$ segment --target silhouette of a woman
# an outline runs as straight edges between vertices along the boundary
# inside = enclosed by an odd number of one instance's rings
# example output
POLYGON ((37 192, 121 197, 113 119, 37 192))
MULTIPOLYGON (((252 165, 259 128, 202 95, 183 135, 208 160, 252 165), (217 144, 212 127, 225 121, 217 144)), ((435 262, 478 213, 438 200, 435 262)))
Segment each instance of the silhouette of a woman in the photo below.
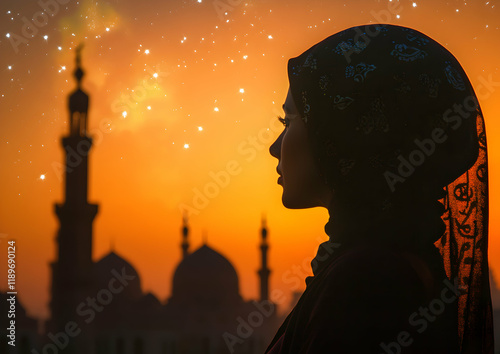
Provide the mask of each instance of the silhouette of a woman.
POLYGON ((493 353, 493 342, 487 254, 487 230, 488 208, 486 139, 482 112, 472 86, 460 64, 447 49, 421 32, 405 27, 386 24, 372 24, 349 28, 327 38, 288 62, 289 91, 284 106, 284 130, 270 148, 270 153, 278 159, 279 184, 283 187, 282 201, 286 208, 307 208, 320 206, 328 209, 330 218, 324 229, 330 240, 321 244, 311 265, 315 276, 306 278, 306 290, 275 336, 265 353, 493 353))

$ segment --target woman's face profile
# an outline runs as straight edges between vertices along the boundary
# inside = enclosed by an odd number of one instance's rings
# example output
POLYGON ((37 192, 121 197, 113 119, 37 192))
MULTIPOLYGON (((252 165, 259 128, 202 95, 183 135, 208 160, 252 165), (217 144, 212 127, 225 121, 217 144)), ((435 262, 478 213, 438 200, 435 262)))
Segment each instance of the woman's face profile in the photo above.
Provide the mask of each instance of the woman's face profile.
POLYGON ((289 89, 283 108, 285 113, 285 117, 282 121, 285 126, 284 130, 270 147, 270 154, 279 160, 277 168, 279 175, 278 183, 282 185, 283 189, 282 202, 285 207, 291 209, 311 208, 319 206, 328 207, 331 197, 331 192, 324 179, 320 174, 318 167, 315 162, 313 152, 309 141, 307 128, 295 104, 290 90, 289 89))

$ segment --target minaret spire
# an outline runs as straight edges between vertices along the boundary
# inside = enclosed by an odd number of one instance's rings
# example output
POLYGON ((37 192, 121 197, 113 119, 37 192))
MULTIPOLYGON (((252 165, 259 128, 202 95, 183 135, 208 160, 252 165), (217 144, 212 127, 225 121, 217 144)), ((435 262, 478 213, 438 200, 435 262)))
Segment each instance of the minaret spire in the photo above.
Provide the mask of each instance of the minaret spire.
POLYGON ((267 234, 268 234, 265 215, 262 215, 261 224, 261 243, 260 247, 261 251, 261 269, 257 271, 260 278, 260 301, 268 300, 269 296, 269 276, 271 271, 268 267, 267 260, 268 243, 267 242, 267 234))
POLYGON ((84 75, 84 71, 81 67, 81 51, 83 47, 83 43, 80 43, 75 49, 76 54, 75 59, 75 70, 73 74, 77 81, 77 87, 80 88, 81 86, 81 81, 84 75))
POLYGON ((207 240, 208 238, 206 229, 204 229, 202 233, 202 237, 203 245, 207 245, 207 240))
POLYGON ((189 231, 188 224, 187 216, 186 211, 183 216, 182 238, 182 242, 181 246, 182 250, 182 255, 184 259, 188 254, 189 245, 188 238, 189 231))
POLYGON ((83 43, 76 47, 75 70, 73 74, 76 79, 77 84, 77 88, 71 95, 69 99, 70 121, 70 135, 86 136, 87 130, 87 117, 89 102, 88 96, 81 88, 81 82, 84 75, 84 71, 81 67, 81 51, 83 47, 83 43))

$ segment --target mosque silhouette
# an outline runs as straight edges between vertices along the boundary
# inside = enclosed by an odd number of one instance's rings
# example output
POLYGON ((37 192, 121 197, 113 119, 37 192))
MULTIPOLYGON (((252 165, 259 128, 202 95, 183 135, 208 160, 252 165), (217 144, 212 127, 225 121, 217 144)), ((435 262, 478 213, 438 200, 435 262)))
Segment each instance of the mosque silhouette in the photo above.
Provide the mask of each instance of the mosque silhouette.
MULTIPOLYGON (((276 305, 269 300, 269 269, 267 263, 267 227, 264 219, 261 228, 261 269, 257 272, 260 278, 260 300, 244 301, 240 295, 237 272, 229 260, 205 243, 195 251, 189 252, 189 229, 186 216, 181 229, 181 245, 182 259, 174 272, 172 292, 165 305, 152 294, 142 292, 140 275, 126 259, 113 251, 96 262, 92 261, 92 225, 99 206, 88 202, 88 157, 93 141, 87 134, 89 96, 80 88, 83 75, 80 60, 81 47, 77 47, 75 75, 78 88, 69 96, 69 134, 61 139, 66 154, 65 173, 65 202, 54 206, 60 225, 57 237, 57 259, 50 265, 52 273, 50 307, 51 315, 40 335, 38 320, 28 317, 21 304, 17 301, 17 319, 16 348, 8 345, 5 334, 0 340, 0 352, 5 353, 54 354, 59 353, 84 354, 120 354, 263 353, 284 318, 277 314, 276 305)), ((0 308, 7 310, 5 300, 0 308)))

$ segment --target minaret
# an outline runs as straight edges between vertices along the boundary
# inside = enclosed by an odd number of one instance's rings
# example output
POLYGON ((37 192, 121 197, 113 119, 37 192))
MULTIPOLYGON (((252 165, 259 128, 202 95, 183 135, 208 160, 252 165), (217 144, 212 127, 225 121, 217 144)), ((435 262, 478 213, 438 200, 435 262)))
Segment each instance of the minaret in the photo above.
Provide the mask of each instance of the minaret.
POLYGON ((257 271, 260 278, 260 301, 268 300, 269 286, 269 279, 270 271, 267 264, 267 253, 268 249, 267 236, 267 231, 266 220, 263 215, 262 221, 261 232, 261 236, 262 240, 260 245, 262 260, 261 258, 262 265, 261 269, 257 271))
POLYGON ((182 236, 183 240, 181 245, 182 249, 182 254, 184 259, 188 254, 188 250, 189 246, 188 237, 189 231, 187 221, 187 216, 185 215, 184 214, 183 219, 182 236))
POLYGON ((203 245, 207 245, 207 243, 208 237, 207 232, 205 228, 202 232, 202 239, 203 245))
MULTIPOLYGON (((80 54, 81 46, 77 46, 76 51, 76 68, 74 73, 77 83, 77 89, 69 96, 69 134, 61 139, 65 152, 66 157, 65 174, 65 200, 63 204, 57 203, 54 208, 60 224, 56 240, 58 248, 57 253, 57 259, 52 264, 52 296, 50 305, 51 313, 51 324, 49 329, 60 331, 64 329, 64 325, 70 321, 76 321, 75 309, 85 300, 92 288, 92 273, 93 269, 92 252, 92 229, 93 221, 98 211, 98 205, 88 203, 88 155, 93 141, 87 134, 87 128, 88 96, 81 90, 81 80, 84 74, 80 66, 81 62, 80 54)), ((79 345, 75 344, 79 349, 74 348, 64 352, 80 353, 86 350, 79 345)))

